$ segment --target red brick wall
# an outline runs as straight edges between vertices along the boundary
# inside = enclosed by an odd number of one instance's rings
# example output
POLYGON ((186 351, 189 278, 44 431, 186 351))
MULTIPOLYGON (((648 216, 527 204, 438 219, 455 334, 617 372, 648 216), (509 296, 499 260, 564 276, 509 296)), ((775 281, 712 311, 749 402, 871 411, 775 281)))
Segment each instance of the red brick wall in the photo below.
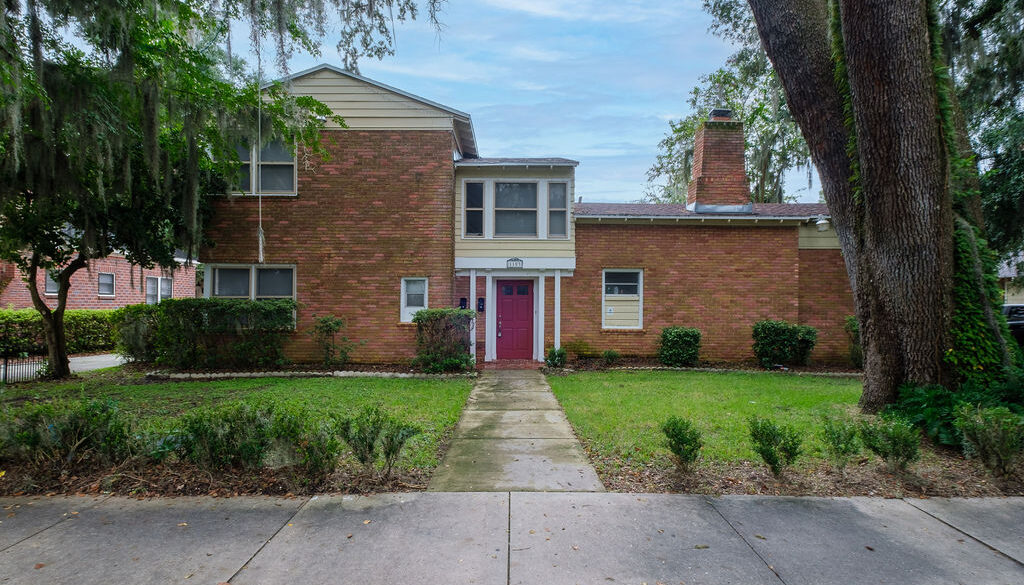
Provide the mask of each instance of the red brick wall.
MULTIPOLYGON (((112 309, 145 302, 145 276, 169 276, 173 278, 172 293, 174 297, 194 297, 196 293, 195 267, 181 267, 171 272, 159 268, 143 269, 133 266, 120 256, 112 256, 107 258, 90 260, 89 269, 82 269, 72 275, 67 307, 71 309, 112 309), (98 278, 100 272, 115 274, 114 297, 100 296, 98 292, 98 278)), ((29 292, 23 278, 13 265, 4 262, 1 281, 6 281, 9 276, 14 275, 0 293, 0 308, 29 308, 33 306, 29 292)), ((41 271, 37 275, 38 290, 42 293, 45 289, 45 273, 41 271)), ((45 302, 51 307, 55 307, 57 299, 55 295, 44 295, 45 302)))
MULTIPOLYGON (((323 143, 332 156, 329 161, 312 160, 312 169, 298 168, 298 197, 263 197, 266 264, 296 264, 298 331, 287 346, 288 355, 297 361, 316 361, 318 352, 308 333, 315 315, 333 314, 346 320, 345 337, 363 343, 354 349, 351 358, 357 362, 398 362, 415 356, 415 325, 400 323, 400 279, 404 277, 429 277, 428 303, 432 307, 450 306, 454 273, 454 189, 453 142, 450 132, 434 131, 324 131, 323 143)), ((207 235, 216 245, 201 252, 200 258, 207 263, 255 263, 257 259, 257 198, 231 197, 216 201, 207 235)))
POLYGON ((800 275, 799 304, 800 322, 818 328, 818 340, 812 357, 816 362, 849 363, 849 340, 844 330, 845 318, 854 313, 853 297, 843 259, 839 250, 801 249, 799 253, 800 259, 800 275))
POLYGON ((656 351, 661 329, 673 325, 696 327, 702 330, 701 358, 713 361, 751 359, 751 328, 754 322, 765 318, 783 319, 794 322, 798 319, 799 257, 797 251, 797 229, 793 227, 762 227, 577 224, 577 268, 573 277, 563 279, 561 343, 584 341, 598 351, 613 349, 624 355, 654 355, 656 351), (601 330, 602 290, 602 271, 606 268, 643 268, 643 330, 601 330))
POLYGON ((744 158, 745 143, 741 122, 717 120, 708 120, 696 133, 693 163, 693 176, 688 188, 687 203, 738 205, 750 203, 750 192, 745 173, 744 158))

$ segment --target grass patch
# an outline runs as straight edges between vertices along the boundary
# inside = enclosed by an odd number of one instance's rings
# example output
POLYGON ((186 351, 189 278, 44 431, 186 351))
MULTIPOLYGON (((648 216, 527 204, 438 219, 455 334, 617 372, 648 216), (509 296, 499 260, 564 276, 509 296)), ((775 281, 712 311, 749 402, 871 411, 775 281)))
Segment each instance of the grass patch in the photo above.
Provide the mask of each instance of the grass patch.
POLYGON ((424 432, 409 440, 398 468, 431 468, 437 466, 440 443, 457 422, 473 383, 467 379, 307 378, 254 378, 208 381, 147 382, 140 376, 133 376, 111 369, 70 381, 11 385, 0 391, 0 404, 11 405, 62 398, 101 398, 114 400, 123 408, 157 424, 197 407, 212 406, 233 400, 270 400, 276 402, 305 402, 321 410, 333 411, 349 417, 358 414, 365 406, 378 405, 396 417, 420 427, 424 432))
POLYGON ((770 418, 779 423, 791 425, 804 435, 805 461, 823 458, 824 446, 819 435, 822 415, 850 410, 855 407, 862 391, 862 382, 854 379, 750 373, 653 372, 598 372, 549 377, 548 381, 576 431, 599 456, 615 458, 626 464, 668 463, 668 453, 660 427, 672 415, 691 420, 703 434, 704 444, 702 456, 705 460, 732 462, 760 460, 751 448, 747 420, 752 415, 770 418))

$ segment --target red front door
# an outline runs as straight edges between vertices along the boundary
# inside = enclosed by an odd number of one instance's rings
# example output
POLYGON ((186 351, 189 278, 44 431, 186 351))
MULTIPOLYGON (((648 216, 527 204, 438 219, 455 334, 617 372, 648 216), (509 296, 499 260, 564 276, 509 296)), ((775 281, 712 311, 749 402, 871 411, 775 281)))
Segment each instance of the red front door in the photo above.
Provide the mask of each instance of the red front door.
POLYGON ((498 359, 531 359, 533 355, 533 315, 534 311, 533 292, 533 282, 529 280, 497 280, 496 346, 498 359))

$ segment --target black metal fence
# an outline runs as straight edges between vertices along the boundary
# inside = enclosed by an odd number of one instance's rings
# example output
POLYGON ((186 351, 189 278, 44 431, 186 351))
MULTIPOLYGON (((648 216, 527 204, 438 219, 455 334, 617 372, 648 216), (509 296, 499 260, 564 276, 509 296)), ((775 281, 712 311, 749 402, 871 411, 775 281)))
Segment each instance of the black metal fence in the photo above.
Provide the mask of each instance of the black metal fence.
POLYGON ((0 372, 0 384, 6 384, 15 382, 30 381, 38 378, 44 373, 47 360, 46 356, 10 356, 4 355, 2 359, 2 364, 0 372))

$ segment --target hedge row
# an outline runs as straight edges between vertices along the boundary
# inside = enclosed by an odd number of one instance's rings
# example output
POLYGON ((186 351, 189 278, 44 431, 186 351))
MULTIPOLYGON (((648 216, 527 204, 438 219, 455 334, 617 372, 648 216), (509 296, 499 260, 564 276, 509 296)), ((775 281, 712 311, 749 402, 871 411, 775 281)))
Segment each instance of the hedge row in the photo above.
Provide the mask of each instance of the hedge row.
MULTIPOLYGON (((66 310, 64 317, 65 328, 69 353, 75 353, 108 350, 114 348, 116 341, 113 323, 115 310, 66 310)), ((36 309, 0 310, 0 352, 9 355, 46 353, 45 340, 42 318, 36 309)))
POLYGON ((278 366, 286 362, 283 350, 284 339, 294 332, 296 303, 290 299, 272 299, 252 301, 243 299, 197 298, 167 299, 156 305, 133 305, 118 310, 114 320, 118 332, 117 351, 132 361, 153 362, 178 368, 278 366))

